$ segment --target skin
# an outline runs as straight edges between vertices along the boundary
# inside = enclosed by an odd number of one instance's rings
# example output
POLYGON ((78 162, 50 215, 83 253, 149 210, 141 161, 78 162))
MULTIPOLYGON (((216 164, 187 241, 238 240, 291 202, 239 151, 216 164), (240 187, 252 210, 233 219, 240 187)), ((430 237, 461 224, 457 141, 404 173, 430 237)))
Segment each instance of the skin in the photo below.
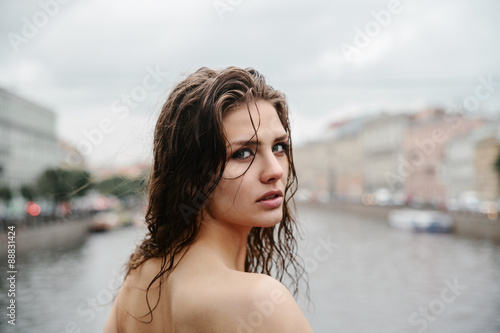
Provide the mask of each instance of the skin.
POLYGON ((269 190, 280 190, 284 193, 287 179, 288 161, 285 153, 286 133, 273 106, 267 101, 259 101, 250 107, 250 113, 258 131, 258 150, 256 144, 243 144, 250 140, 256 140, 246 105, 231 112, 222 120, 228 142, 227 148, 229 159, 221 181, 204 209, 202 223, 195 242, 181 253, 178 265, 161 286, 155 284, 148 296, 152 307, 156 304, 160 288, 162 297, 153 313, 153 322, 146 324, 134 319, 131 315, 148 322, 151 316, 140 317, 148 313, 144 290, 160 268, 160 259, 150 259, 128 275, 115 301, 104 332, 261 332, 313 332, 289 291, 278 281, 267 275, 244 272, 247 236, 253 226, 273 226, 282 220, 282 205, 276 208, 266 208, 257 200, 269 190))

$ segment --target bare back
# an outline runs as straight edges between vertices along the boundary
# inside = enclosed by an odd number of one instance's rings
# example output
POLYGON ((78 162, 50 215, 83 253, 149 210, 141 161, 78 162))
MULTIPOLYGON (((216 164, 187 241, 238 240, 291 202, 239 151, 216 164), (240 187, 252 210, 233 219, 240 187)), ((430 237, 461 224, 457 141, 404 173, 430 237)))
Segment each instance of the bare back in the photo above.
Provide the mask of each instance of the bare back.
POLYGON ((153 317, 149 314, 145 290, 160 268, 160 260, 150 259, 128 275, 116 299, 104 331, 105 333, 152 332, 176 333, 185 332, 312 332, 306 320, 289 292, 281 283, 266 275, 241 272, 228 269, 210 269, 210 264, 196 266, 180 264, 161 286, 161 295, 158 302, 159 291, 158 284, 152 286, 148 295, 153 317))

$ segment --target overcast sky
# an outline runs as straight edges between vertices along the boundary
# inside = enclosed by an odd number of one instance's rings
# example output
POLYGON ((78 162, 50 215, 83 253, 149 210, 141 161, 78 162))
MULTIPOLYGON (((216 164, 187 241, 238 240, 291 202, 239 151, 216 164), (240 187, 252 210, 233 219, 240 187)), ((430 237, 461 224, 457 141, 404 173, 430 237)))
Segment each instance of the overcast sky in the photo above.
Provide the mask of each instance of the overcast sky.
MULTIPOLYGON (((182 1, 76 0, 7 1, 0 1, 0 85, 56 112, 58 136, 77 146, 91 147, 86 156, 92 165, 118 165, 150 158, 152 132, 160 107, 174 83, 202 66, 219 68, 231 65, 256 68, 266 76, 272 85, 286 93, 293 113, 293 138, 296 144, 316 138, 324 131, 326 122, 348 116, 373 113, 387 110, 391 112, 415 110, 429 106, 449 107, 474 94, 481 77, 500 82, 500 2, 496 0, 399 1, 360 0, 356 1, 303 1, 225 0, 217 1, 187 0, 182 1), (103 119, 108 119, 107 132, 97 144, 90 144, 84 134, 98 128, 103 119), (125 103, 122 96, 134 92, 137 99, 129 101, 130 112, 112 112, 125 103), (156 80, 147 79, 148 89, 144 87, 143 79, 156 70, 156 80)), ((479 108, 490 113, 500 113, 500 84, 487 98, 482 100, 479 108)))

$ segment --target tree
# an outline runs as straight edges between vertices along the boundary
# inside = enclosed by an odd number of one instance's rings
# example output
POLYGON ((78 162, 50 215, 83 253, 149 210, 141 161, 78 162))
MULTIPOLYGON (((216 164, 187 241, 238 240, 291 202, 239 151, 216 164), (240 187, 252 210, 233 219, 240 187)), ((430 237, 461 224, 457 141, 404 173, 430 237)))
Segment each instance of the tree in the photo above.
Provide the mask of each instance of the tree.
POLYGON ((0 200, 4 201, 7 205, 9 203, 12 198, 12 191, 9 187, 3 186, 1 187, 0 188, 0 200))
POLYGON ((20 189, 21 196, 27 200, 28 201, 33 201, 35 196, 36 196, 36 191, 34 187, 29 185, 22 185, 20 189))
POLYGON ((70 194, 70 198, 77 197, 81 197, 85 195, 93 186, 93 185, 90 173, 84 170, 78 170, 72 169, 70 170, 66 170, 68 181, 72 186, 74 191, 70 194))
POLYGON ((52 215, 55 216, 55 210, 59 203, 69 200, 74 197, 83 196, 91 187, 91 176, 86 170, 78 170, 58 168, 46 169, 38 178, 36 182, 36 190, 41 196, 52 200, 54 205, 52 215))
POLYGON ((128 178, 120 176, 114 176, 114 177, 107 179, 101 181, 97 183, 95 187, 103 194, 108 194, 121 198, 144 195, 145 181, 143 178, 128 178))

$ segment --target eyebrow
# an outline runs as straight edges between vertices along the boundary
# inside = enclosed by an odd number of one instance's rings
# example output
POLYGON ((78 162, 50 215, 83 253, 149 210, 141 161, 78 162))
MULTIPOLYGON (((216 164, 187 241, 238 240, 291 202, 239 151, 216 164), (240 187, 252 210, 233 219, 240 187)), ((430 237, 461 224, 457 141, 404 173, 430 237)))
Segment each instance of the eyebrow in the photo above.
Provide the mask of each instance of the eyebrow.
MULTIPOLYGON (((258 141, 254 140, 238 140, 230 143, 231 148, 232 147, 236 146, 236 147, 248 145, 257 146, 255 145, 260 144, 258 141)), ((278 137, 274 140, 274 142, 283 141, 287 141, 288 139, 288 134, 285 133, 285 134, 278 137)))

